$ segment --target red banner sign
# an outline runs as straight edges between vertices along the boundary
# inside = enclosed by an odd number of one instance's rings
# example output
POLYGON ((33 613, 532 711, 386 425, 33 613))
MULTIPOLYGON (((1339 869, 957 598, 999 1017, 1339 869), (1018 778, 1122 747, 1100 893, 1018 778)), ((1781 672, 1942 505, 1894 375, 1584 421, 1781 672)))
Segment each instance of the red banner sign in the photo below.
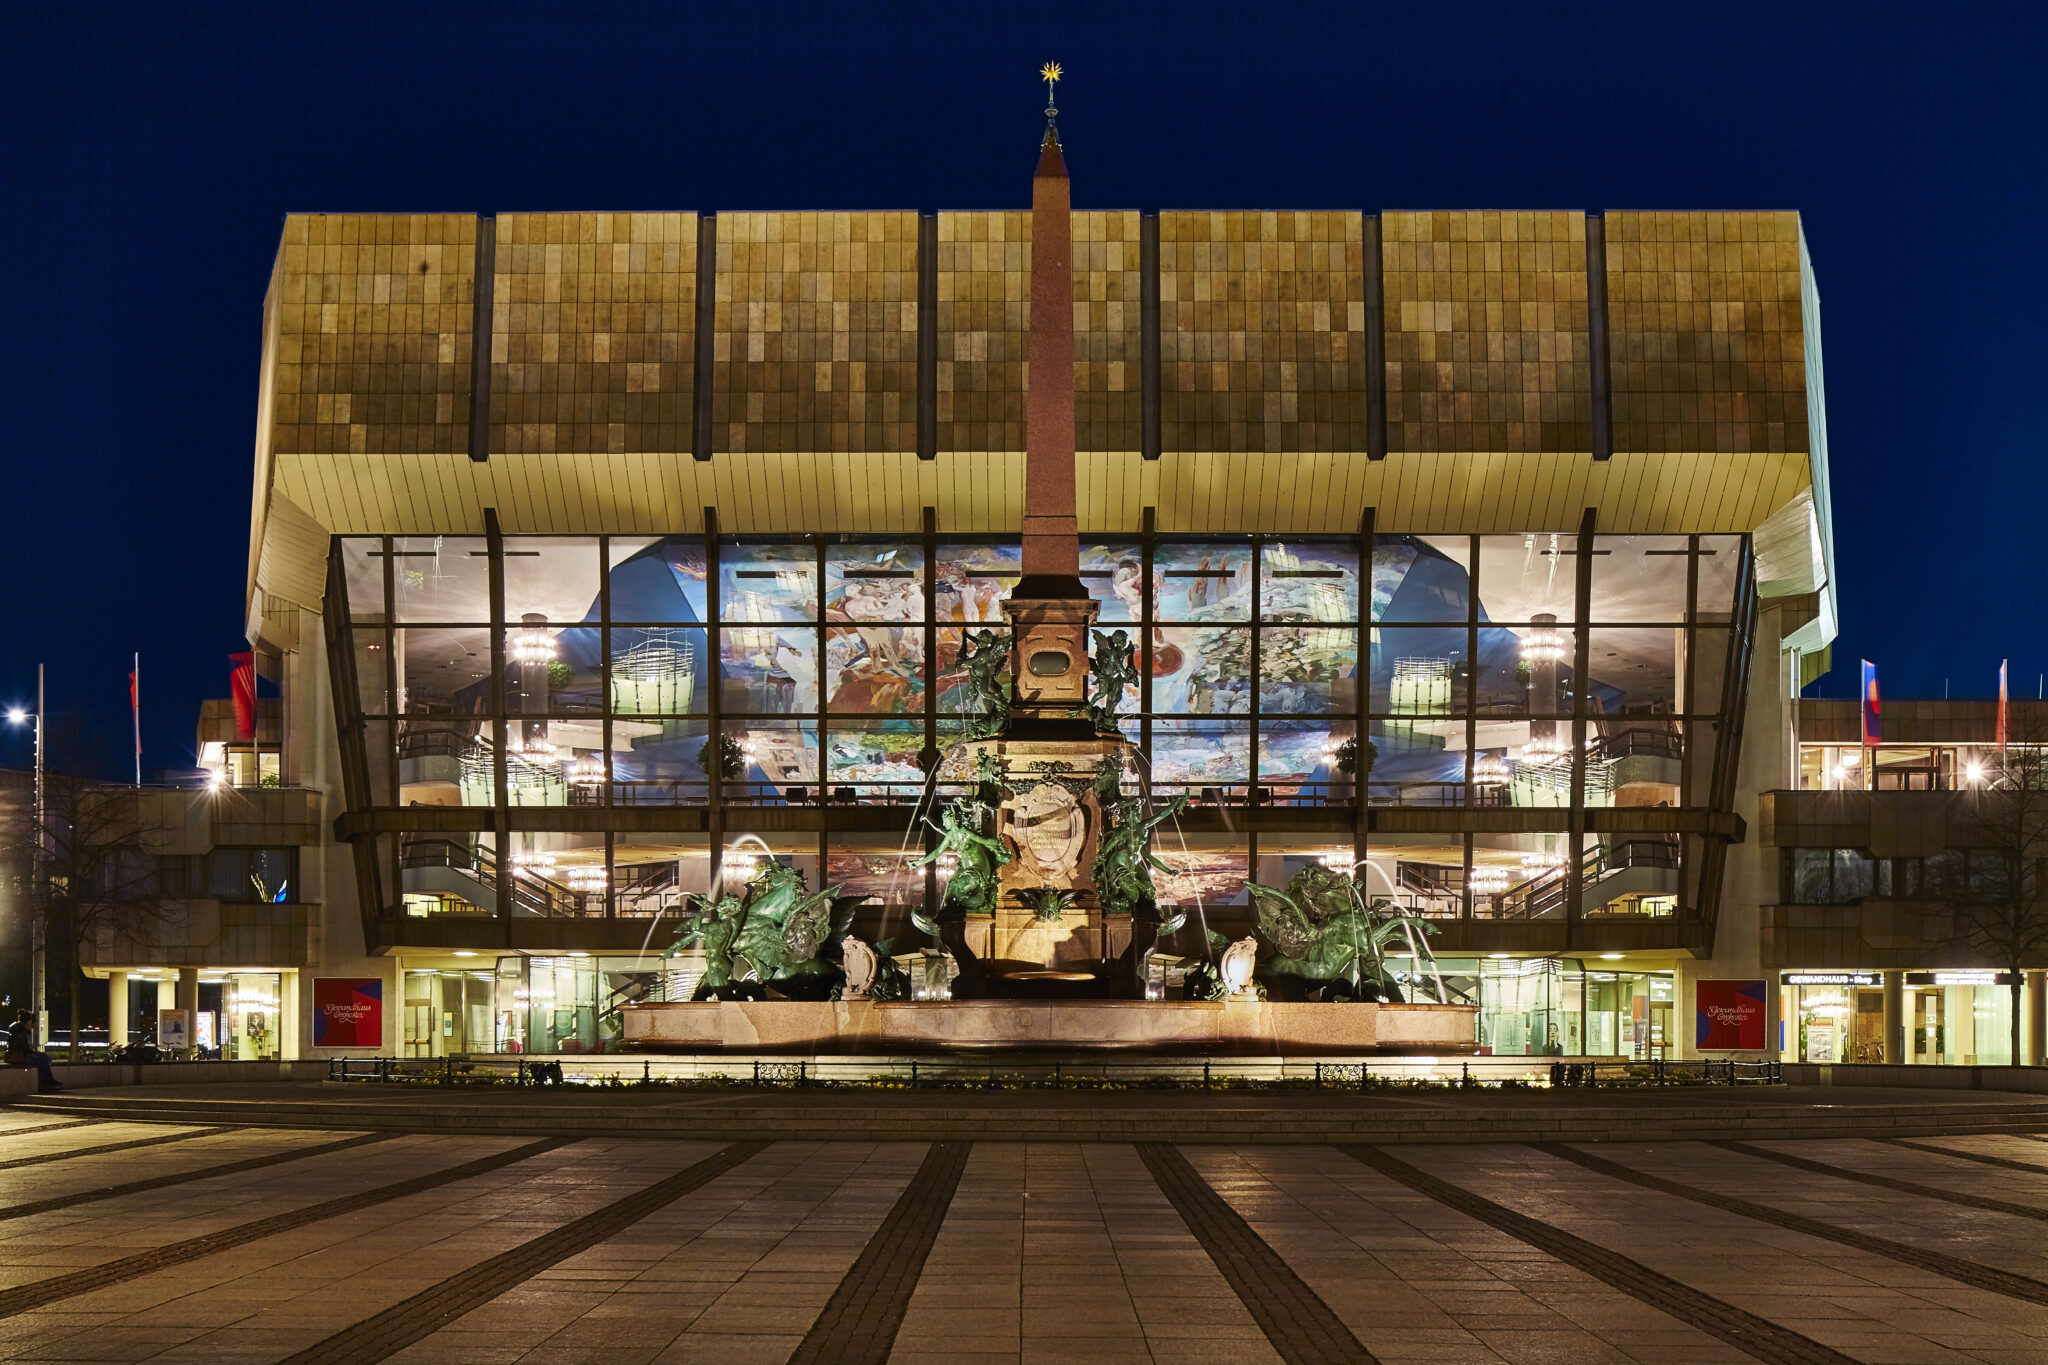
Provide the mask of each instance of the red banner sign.
POLYGON ((1766 981, 1761 980, 1701 980, 1696 983, 1696 1047, 1702 1050, 1761 1051, 1766 1047, 1767 1001, 1766 981))
POLYGON ((314 1046, 336 1048, 382 1048, 383 981, 378 978, 323 978, 314 980, 314 1046))

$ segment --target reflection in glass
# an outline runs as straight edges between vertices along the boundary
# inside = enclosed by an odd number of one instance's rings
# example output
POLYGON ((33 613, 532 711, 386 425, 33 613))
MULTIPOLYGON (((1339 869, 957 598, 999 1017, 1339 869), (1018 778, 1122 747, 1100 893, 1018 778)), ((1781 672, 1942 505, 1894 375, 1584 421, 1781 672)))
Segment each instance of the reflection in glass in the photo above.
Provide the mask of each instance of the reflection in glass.
POLYGON ((1576 536, 1569 533, 1534 533, 1508 536, 1490 535, 1480 537, 1479 589, 1487 621, 1529 621, 1545 615, 1568 624, 1576 619, 1576 536))
POLYGON ((1168 796, 1184 788, 1199 798, 1205 788, 1246 783, 1250 777, 1249 726, 1242 722, 1215 720, 1161 720, 1153 721, 1152 780, 1155 790, 1164 790, 1168 796))
POLYGON ((827 780, 838 797, 841 784, 851 785, 859 799, 897 796, 912 800, 923 785, 924 773, 920 763, 924 742, 922 723, 880 722, 849 728, 837 722, 826 732, 827 780))
POLYGON ((1251 620, 1251 548, 1249 543, 1161 543, 1155 547, 1154 562, 1159 584, 1157 620, 1195 622, 1242 622, 1251 620))
MULTIPOLYGON (((1260 631, 1259 705, 1264 714, 1351 714, 1357 710, 1356 658, 1357 634, 1356 629, 1292 629, 1268 626, 1260 631)), ((1447 711, 1450 703, 1447 677, 1441 702, 1447 711)))
POLYGON ((729 543, 720 546, 720 611, 723 622, 752 622, 815 621, 818 609, 816 549, 804 543, 786 544, 729 543))
POLYGON ((1383 535, 1375 537, 1372 569, 1373 619, 1394 622, 1462 622, 1467 619, 1470 589, 1469 538, 1460 536, 1426 537, 1383 535))
POLYGON ((1000 604, 1021 573, 1021 550, 1017 544, 940 544, 935 565, 935 616, 937 620, 1002 624, 1004 620, 1000 604))
POLYGON ((1157 630, 1153 653, 1153 710, 1157 714, 1218 715, 1248 715, 1251 711, 1251 632, 1245 627, 1215 626, 1211 627, 1164 627, 1157 630))
POLYGON ((1598 535, 1591 565, 1591 620, 1596 623, 1679 623, 1685 620, 1689 556, 1688 537, 1681 535, 1598 535))
POLYGON ((812 714, 818 710, 818 671, 815 629, 807 627, 727 626, 720 632, 722 707, 731 714, 812 714))
POLYGON ((1092 543, 1083 539, 1080 555, 1080 576, 1091 596, 1099 605, 1099 622, 1135 622, 1141 619, 1144 591, 1142 550, 1139 546, 1092 543))
POLYGON ((614 536, 609 545, 612 561, 608 584, 612 621, 618 623, 658 625, 703 623, 707 618, 707 577, 702 540, 693 536, 672 536, 650 542, 614 536))
POLYGON ((615 714, 626 716, 703 714, 705 707, 705 633, 702 629, 614 627, 611 636, 613 654, 610 673, 610 693, 615 714))
MULTIPOLYGON (((430 536, 393 537, 391 554, 395 607, 398 621, 423 622, 486 622, 491 621, 487 543, 484 537, 430 536)), ((371 610, 382 612, 381 601, 371 610)))
POLYGON ((1290 622, 1349 622, 1357 620, 1358 596, 1358 563, 1355 545, 1269 541, 1264 545, 1261 569, 1261 615, 1264 620, 1290 622))

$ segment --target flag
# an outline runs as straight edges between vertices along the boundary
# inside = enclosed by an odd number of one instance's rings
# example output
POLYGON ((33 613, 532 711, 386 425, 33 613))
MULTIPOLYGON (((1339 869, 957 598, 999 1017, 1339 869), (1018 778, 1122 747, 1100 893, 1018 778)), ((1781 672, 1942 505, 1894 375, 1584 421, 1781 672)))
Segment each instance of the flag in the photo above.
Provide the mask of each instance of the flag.
POLYGON ((140 787, 142 748, 139 723, 139 652, 134 655, 134 667, 129 676, 131 699, 131 714, 133 729, 136 786, 140 787))
POLYGON ((1995 734, 1997 747, 2002 757, 2006 749, 2008 741, 2009 708, 2008 687, 2008 672, 2009 660, 2002 660, 1999 672, 1998 697, 1995 734))
POLYGON ((229 655, 234 666, 231 672, 231 691, 236 717, 238 739, 245 741, 254 741, 257 734, 256 680, 252 652, 243 652, 229 655))
POLYGON ((1867 660, 1861 660, 1861 741, 1863 746, 1868 747, 1882 743, 1882 730, 1877 669, 1875 664, 1867 660))

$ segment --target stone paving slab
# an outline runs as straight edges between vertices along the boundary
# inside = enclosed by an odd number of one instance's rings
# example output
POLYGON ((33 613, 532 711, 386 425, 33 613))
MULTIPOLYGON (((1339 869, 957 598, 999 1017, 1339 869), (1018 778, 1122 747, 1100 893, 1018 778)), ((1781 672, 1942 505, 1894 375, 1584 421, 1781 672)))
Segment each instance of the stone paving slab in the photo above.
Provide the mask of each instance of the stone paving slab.
MULTIPOLYGON (((1855 1361, 2011 1364, 2048 1360, 2048 1305, 1970 1285, 1889 1256, 1643 1187, 1515 1143, 1409 1144, 1382 1148, 1443 1184, 1411 1188, 1325 1145, 1181 1142, 1169 1148, 1200 1187, 1168 1187, 1132 1143, 980 1142, 971 1145, 916 1282, 894 1308, 892 1362, 1211 1361, 1303 1359, 1250 1314, 1225 1267, 1257 1252, 1193 1230, 1176 1206, 1213 1197, 1379 1361, 1715 1365, 1748 1357, 1656 1305, 1460 1211, 1453 1188, 1521 1213, 1855 1361)), ((907 1195, 928 1142, 777 1141, 400 1350, 347 1357, 422 1362, 788 1362, 907 1195)), ((487 1172, 328 1216, 13 1314, 0 1313, 0 1361, 277 1362, 351 1335, 357 1324, 482 1265, 514 1262, 577 1219, 595 1215, 726 1148, 710 1138, 583 1138, 487 1172)), ((1960 1204, 1942 1193, 2048 1207, 2048 1145, 2020 1135, 1943 1135, 1924 1141, 2021 1165, 2019 1170, 1863 1138, 1775 1142, 1770 1150, 1839 1167, 1841 1177, 1702 1142, 1641 1141, 1582 1148, 1632 1170, 1816 1221, 1807 1224, 1923 1249, 1935 1264, 1969 1256, 2048 1280, 2048 1230, 2033 1218, 1960 1204), (1856 1172, 1915 1186, 1904 1190, 1854 1180, 1856 1172)), ((0 1221, 0 1310, 13 1287, 523 1147, 515 1136, 403 1133, 373 1144, 0 1221)), ((188 1168, 195 1150, 213 1160, 335 1141, 335 1131, 262 1128, 0 1172, 0 1199, 76 1168, 110 1184, 188 1168)), ((1173 1132, 1173 1110, 1152 1109, 1150 1142, 1173 1132)), ((0 1110, 0 1144, 15 1115, 0 1110)))
POLYGON ((1869 1252, 1848 1248, 1610 1179, 1522 1146, 1472 1146, 1455 1149, 1418 1147, 1391 1149, 1399 1158, 1511 1208, 1618 1251, 1664 1274, 1859 1360, 1941 1363, 1985 1358, 1976 1348, 2048 1358, 2048 1308, 2012 1300, 1869 1252))

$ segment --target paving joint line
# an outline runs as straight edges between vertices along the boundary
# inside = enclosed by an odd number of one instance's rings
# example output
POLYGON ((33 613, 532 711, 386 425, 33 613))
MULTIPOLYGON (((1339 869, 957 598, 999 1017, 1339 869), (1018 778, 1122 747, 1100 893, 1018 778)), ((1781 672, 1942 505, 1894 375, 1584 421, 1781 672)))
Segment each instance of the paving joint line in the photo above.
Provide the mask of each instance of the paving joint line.
POLYGON ((235 1126, 200 1127, 179 1133, 126 1141, 0 1161, 0 1170, 46 1164, 76 1158, 107 1154, 140 1148, 156 1146, 237 1131, 235 1126))
POLYGON ((1531 1144, 1534 1149, 1616 1179, 1831 1242, 1880 1255, 1980 1289, 2038 1304, 2048 1305, 2048 1283, 1902 1242, 1854 1231, 1770 1206, 1685 1185, 1557 1143, 1531 1144))
POLYGON ((89 1117, 70 1119, 53 1123, 39 1124, 29 1127, 16 1128, 0 1131, 0 1137, 24 1136, 70 1128, 105 1123, 111 1120, 89 1117))
POLYGON ((1141 1141, 1135 1147, 1157 1185, 1286 1365, 1377 1365, 1377 1360, 1341 1319, 1238 1212, 1204 1180, 1176 1145, 1141 1141))
POLYGON ((149 1178, 0 1208, 0 1222, 131 1194, 144 1192, 215 1177, 230 1175, 296 1160, 391 1140, 400 1135, 392 1132, 374 1132, 303 1148, 265 1155, 163 1176, 149 1178))
POLYGON ((2020 1204, 1866 1172, 1818 1160, 1780 1152, 1738 1141, 1719 1141, 1710 1144, 1732 1152, 1773 1161, 1805 1172, 1852 1181, 1924 1198, 1934 1199, 1981 1210, 2011 1215, 2048 1223, 2048 1208, 2020 1204))
POLYGON ((2048 1175, 2048 1166, 2003 1157, 1951 1148, 1912 1139, 1887 1138, 1875 1140, 1899 1146, 2001 1168, 2037 1175, 2048 1175))
POLYGON ((422 1340, 555 1265, 611 1237, 760 1154, 769 1144, 756 1141, 731 1144, 693 1165, 470 1268, 286 1358, 280 1365, 373 1365, 422 1340))
POLYGON ((348 1195, 64 1274, 0 1290, 0 1319, 10 1318, 60 1300, 117 1284, 286 1231, 483 1174, 568 1144, 565 1139, 551 1138, 529 1143, 458 1166, 348 1195))
POLYGON ((887 1361, 914 1292, 956 1192, 973 1144, 960 1141, 938 1141, 931 1144, 919 1168, 849 1269, 789 1360, 787 1365, 882 1365, 887 1361))
POLYGON ((1662 1274, 1641 1263, 1521 1213, 1365 1144, 1342 1144, 1337 1150, 1378 1172, 1454 1210, 1505 1233, 1671 1317, 1734 1346, 1766 1365, 1856 1365, 1852 1359, 1813 1339, 1662 1274))

